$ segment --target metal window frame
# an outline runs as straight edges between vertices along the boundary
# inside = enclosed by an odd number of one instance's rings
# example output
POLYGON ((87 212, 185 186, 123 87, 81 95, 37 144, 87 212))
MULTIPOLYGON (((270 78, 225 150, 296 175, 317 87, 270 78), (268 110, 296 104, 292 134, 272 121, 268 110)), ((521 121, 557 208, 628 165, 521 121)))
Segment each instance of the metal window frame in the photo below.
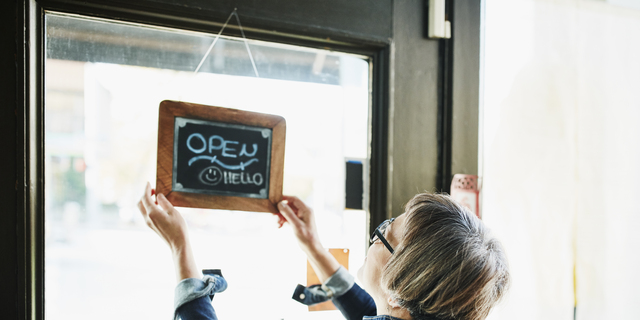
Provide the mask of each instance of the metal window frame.
MULTIPOLYGON (((453 174, 452 171, 452 133, 453 111, 453 103, 452 99, 453 91, 453 67, 454 41, 451 39, 439 39, 438 70, 438 119, 437 123, 438 127, 437 131, 438 149, 438 163, 435 188, 440 192, 450 193, 450 186, 453 174)), ((449 20, 454 20, 454 9, 451 1, 447 1, 445 7, 445 13, 449 20)), ((451 25, 453 34, 455 26, 451 25)))

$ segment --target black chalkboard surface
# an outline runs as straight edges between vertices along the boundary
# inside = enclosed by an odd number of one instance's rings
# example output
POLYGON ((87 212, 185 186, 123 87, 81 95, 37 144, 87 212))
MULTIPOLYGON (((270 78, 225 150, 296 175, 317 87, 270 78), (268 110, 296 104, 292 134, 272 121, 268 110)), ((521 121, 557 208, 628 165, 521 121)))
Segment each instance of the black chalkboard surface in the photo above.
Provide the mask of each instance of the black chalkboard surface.
POLYGON ((268 195, 270 158, 272 130, 268 128, 264 128, 175 117, 174 147, 174 158, 173 191, 214 194, 266 199, 268 195))
POLYGON ((282 198, 282 188, 285 124, 283 117, 239 110, 174 101, 163 101, 160 106, 158 138, 158 164, 156 189, 158 193, 163 193, 174 205, 192 207, 277 212, 276 205, 282 198))

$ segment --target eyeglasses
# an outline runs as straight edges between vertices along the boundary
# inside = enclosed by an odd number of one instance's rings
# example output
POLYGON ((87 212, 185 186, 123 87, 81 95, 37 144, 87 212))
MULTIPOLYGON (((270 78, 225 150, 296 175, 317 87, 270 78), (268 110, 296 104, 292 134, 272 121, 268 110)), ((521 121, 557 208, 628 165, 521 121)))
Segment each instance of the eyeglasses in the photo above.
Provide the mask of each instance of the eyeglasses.
POLYGON ((393 254, 394 250, 384 236, 385 232, 388 227, 395 219, 396 218, 393 218, 386 220, 379 225, 374 231, 372 235, 371 234, 370 243, 372 244, 379 239, 380 239, 387 249, 393 254))

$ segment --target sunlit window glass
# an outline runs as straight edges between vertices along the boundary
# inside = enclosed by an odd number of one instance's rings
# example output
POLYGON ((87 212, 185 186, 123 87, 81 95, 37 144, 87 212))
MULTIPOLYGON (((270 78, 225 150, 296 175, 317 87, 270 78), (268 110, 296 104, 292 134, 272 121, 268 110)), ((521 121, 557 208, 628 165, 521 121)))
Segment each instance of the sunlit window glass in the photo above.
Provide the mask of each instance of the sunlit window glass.
MULTIPOLYGON (((256 77, 243 40, 223 36, 218 42, 197 73, 193 72, 214 39, 214 35, 158 28, 48 13, 46 19, 45 222, 45 310, 47 319, 168 319, 173 311, 173 289, 175 284, 169 250, 145 224, 135 206, 147 181, 155 184, 158 108, 161 100, 170 99, 281 115, 287 122, 284 193, 298 196, 315 209, 321 237, 326 248, 350 248, 350 269, 354 274, 363 261, 367 238, 366 211, 345 210, 345 162, 356 158, 368 164, 369 108, 369 61, 362 57, 329 51, 255 41, 248 41, 260 78, 256 77)), ((278 229, 275 216, 265 213, 180 208, 188 220, 199 268, 221 268, 230 285, 227 291, 214 297, 214 305, 220 319, 236 319, 239 311, 244 318, 267 319, 340 319, 338 311, 308 312, 306 307, 290 298, 297 283, 306 284, 306 259, 288 228, 278 229)))

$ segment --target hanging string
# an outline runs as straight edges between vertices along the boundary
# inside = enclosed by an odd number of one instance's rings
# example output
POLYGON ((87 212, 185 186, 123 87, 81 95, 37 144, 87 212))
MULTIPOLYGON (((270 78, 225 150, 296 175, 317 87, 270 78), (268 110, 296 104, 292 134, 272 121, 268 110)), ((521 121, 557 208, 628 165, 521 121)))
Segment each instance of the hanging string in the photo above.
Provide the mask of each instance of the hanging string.
POLYGON ((194 73, 197 73, 207 57, 211 51, 218 40, 221 34, 226 27, 229 21, 236 11, 234 10, 229 16, 225 22, 221 29, 208 49, 198 65, 194 73))
POLYGON ((229 16, 211 44, 203 57, 194 72, 197 73, 210 53, 213 48, 217 42, 221 34, 228 24, 231 18, 231 17, 235 15, 243 40, 251 62, 256 76, 259 78, 259 74, 256 66, 246 38, 237 13, 237 8, 234 8, 234 10, 229 16))
POLYGON ((231 14, 235 14, 238 24, 240 31, 244 41, 245 46, 249 55, 250 60, 252 64, 256 77, 260 78, 253 58, 253 57, 249 47, 248 42, 246 38, 242 27, 240 21, 239 17, 237 14, 236 9, 233 10, 235 11, 231 14))

